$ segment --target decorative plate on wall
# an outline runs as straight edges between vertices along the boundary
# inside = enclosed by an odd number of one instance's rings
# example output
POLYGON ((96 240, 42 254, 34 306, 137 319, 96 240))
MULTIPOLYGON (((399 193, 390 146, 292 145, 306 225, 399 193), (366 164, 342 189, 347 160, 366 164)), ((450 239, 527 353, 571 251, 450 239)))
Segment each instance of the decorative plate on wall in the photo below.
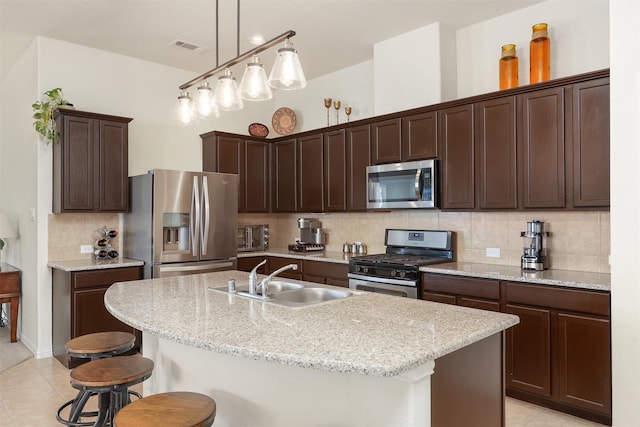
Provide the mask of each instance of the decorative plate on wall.
POLYGON ((263 138, 267 136, 269 132, 269 129, 264 124, 258 123, 253 123, 248 126, 248 131, 251 136, 259 137, 263 138))
POLYGON ((272 118, 272 125, 274 129, 278 134, 282 135, 286 135, 290 133, 294 130, 297 123, 296 115, 293 110, 287 107, 282 107, 275 111, 272 118))

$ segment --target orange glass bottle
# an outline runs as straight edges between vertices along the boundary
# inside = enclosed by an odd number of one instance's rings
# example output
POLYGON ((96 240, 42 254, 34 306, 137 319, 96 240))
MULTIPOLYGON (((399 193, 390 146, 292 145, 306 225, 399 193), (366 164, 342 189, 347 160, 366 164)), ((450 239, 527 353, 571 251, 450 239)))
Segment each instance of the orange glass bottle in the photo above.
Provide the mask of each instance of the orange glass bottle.
POLYGON ((550 76, 550 39, 548 38, 547 25, 546 23, 540 23, 532 26, 532 39, 530 43, 530 84, 537 83, 549 80, 550 76))
POLYGON ((500 90, 517 87, 519 83, 518 74, 518 59, 516 55, 516 46, 513 44, 508 44, 503 46, 502 47, 502 51, 499 63, 499 80, 500 90))

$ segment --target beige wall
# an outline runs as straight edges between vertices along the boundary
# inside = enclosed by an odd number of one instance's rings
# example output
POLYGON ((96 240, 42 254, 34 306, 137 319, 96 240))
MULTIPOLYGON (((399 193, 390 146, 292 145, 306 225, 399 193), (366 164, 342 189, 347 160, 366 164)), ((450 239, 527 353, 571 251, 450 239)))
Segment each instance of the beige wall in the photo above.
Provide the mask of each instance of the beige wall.
POLYGON ((533 220, 545 221, 545 229, 551 234, 546 243, 550 260, 551 268, 558 269, 609 273, 610 235, 610 212, 493 212, 489 213, 449 212, 414 210, 403 210, 389 212, 316 214, 240 214, 239 223, 267 223, 270 227, 272 248, 284 248, 298 237, 297 218, 302 217, 318 218, 327 232, 327 251, 341 251, 343 242, 361 241, 367 245, 369 254, 384 252, 384 233, 386 228, 429 229, 455 230, 457 238, 456 254, 459 261, 495 264, 519 265, 524 241, 520 236, 520 231, 526 231, 527 222, 533 220), (486 257, 486 248, 500 248, 500 258, 486 257))
MULTIPOLYGON (((49 229, 48 238, 48 259, 51 261, 59 261, 85 259, 91 259, 91 254, 80 254, 80 245, 93 245, 94 242, 92 237, 95 230, 103 226, 111 228, 119 229, 119 214, 111 213, 65 213, 63 214, 49 214, 48 219, 48 225, 49 229)), ((113 248, 119 251, 121 237, 112 240, 111 244, 113 248)))

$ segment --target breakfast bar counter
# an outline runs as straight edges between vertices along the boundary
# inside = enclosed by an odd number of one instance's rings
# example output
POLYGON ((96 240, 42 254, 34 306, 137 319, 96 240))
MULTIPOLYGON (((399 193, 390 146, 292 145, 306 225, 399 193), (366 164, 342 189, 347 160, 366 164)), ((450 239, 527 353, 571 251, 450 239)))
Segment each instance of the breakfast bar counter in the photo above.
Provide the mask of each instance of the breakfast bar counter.
MULTIPOLYGON (((248 272, 225 271, 215 273, 118 283, 111 286, 105 295, 105 306, 115 317, 143 332, 143 354, 157 362, 153 376, 145 384, 145 394, 181 389, 204 392, 212 396, 218 404, 217 425, 435 425, 430 407, 436 397, 430 378, 435 366, 434 381, 438 374, 440 360, 452 360, 477 346, 482 353, 473 354, 473 364, 482 371, 485 364, 494 365, 499 397, 503 400, 502 379, 502 331, 518 323, 517 316, 356 291, 346 298, 303 307, 288 307, 213 290, 214 287, 226 287, 228 279, 234 279, 239 288, 248 282, 248 272)), ((504 419, 504 408, 501 400, 499 404, 504 419)), ((323 285, 305 283, 315 288, 323 285)))

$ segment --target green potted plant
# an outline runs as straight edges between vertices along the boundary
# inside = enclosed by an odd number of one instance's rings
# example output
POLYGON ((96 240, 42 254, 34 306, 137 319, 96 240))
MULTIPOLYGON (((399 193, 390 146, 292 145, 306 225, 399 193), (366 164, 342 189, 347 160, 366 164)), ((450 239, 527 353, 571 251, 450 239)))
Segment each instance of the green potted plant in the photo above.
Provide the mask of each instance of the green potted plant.
POLYGON ((74 108, 73 104, 70 103, 64 99, 63 93, 61 88, 54 88, 54 89, 44 92, 41 100, 33 104, 32 105, 34 122, 34 126, 37 132, 43 136, 47 140, 47 144, 51 142, 57 142, 58 135, 53 116, 54 111, 59 108, 74 108))

